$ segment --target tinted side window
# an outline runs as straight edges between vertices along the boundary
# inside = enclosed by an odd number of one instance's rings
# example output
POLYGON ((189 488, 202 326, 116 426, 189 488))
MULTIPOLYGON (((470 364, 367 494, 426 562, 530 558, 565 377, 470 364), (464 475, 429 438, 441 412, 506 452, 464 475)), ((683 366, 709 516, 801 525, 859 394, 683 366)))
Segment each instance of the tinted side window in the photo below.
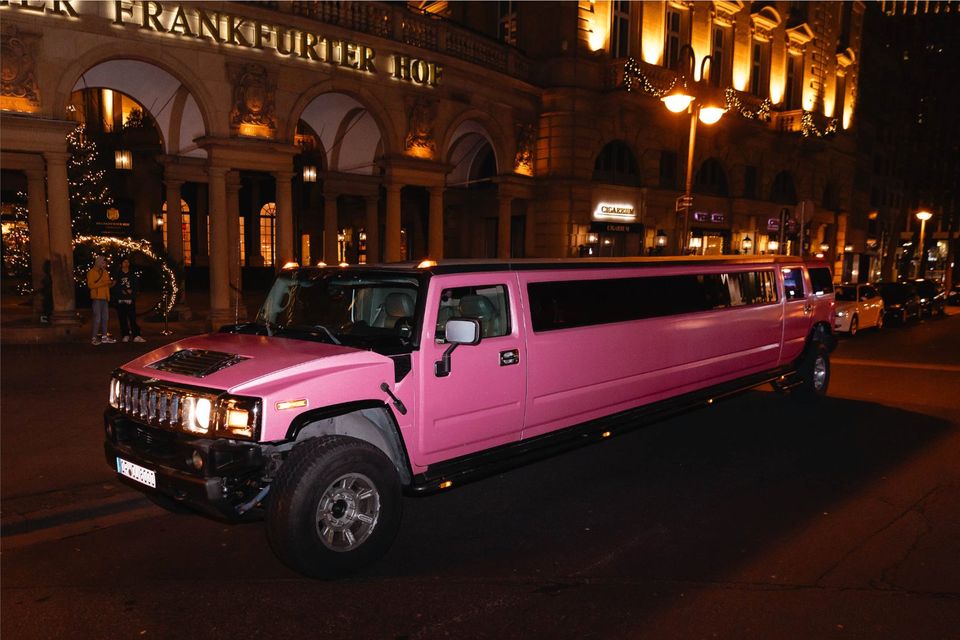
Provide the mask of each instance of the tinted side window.
POLYGON ((788 302, 792 300, 801 299, 805 297, 803 281, 802 269, 796 268, 785 268, 782 270, 784 282, 784 292, 788 302))
POLYGON ((777 298, 772 270, 726 274, 698 274, 616 279, 529 283, 528 288, 533 328, 536 332, 634 320, 747 305, 775 302, 777 298))
POLYGON ((813 291, 816 295, 828 294, 833 292, 832 276, 828 268, 819 267, 809 269, 809 274, 813 291))

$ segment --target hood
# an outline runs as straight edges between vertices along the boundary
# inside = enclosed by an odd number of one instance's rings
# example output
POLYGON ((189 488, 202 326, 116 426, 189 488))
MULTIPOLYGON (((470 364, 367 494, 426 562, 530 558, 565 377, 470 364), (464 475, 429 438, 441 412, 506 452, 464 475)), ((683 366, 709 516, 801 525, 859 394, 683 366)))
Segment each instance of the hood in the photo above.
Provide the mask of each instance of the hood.
POLYGON ((324 366, 351 367, 387 363, 391 359, 372 352, 348 347, 294 339, 239 334, 211 333, 178 341, 152 351, 124 365, 125 371, 174 383, 220 389, 233 392, 292 370, 303 365, 323 359, 330 361, 324 366))
POLYGON ((835 301, 834 313, 856 310, 857 306, 857 303, 852 301, 835 301))

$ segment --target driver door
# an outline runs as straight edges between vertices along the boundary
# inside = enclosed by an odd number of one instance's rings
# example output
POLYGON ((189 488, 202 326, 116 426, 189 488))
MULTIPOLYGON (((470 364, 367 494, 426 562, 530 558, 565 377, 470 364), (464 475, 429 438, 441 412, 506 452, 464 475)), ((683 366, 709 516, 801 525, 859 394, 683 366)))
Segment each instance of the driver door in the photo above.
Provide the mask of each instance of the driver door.
POLYGON ((526 352, 519 320, 517 280, 513 274, 488 274, 437 276, 432 279, 426 305, 421 351, 424 357, 420 385, 422 416, 419 447, 426 465, 519 440, 523 424, 526 382, 526 352), (482 336, 478 345, 457 345, 451 354, 449 375, 437 375, 435 365, 450 346, 444 339, 444 325, 450 318, 472 318, 480 321, 482 336))

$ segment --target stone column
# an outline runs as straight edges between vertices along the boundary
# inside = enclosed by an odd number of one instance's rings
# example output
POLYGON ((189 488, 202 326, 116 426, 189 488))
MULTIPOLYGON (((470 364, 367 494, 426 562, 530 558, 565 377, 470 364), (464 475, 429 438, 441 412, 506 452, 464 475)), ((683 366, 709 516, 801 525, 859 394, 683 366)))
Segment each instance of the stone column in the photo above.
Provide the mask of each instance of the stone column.
MULTIPOLYGON (((45 180, 45 172, 41 169, 26 170, 28 185, 28 223, 30 234, 30 254, 33 294, 33 305, 34 319, 39 319, 43 314, 43 298, 47 295, 53 295, 51 291, 45 291, 45 270, 49 271, 52 265, 47 264, 50 260, 50 249, 45 180)), ((52 272, 51 281, 47 286, 52 287, 52 272)))
POLYGON ((379 196, 369 196, 365 198, 366 210, 366 239, 367 262, 371 264, 380 262, 379 245, 379 215, 378 211, 379 201, 379 196))
POLYGON ((241 183, 239 173, 231 170, 227 177, 226 193, 227 203, 227 233, 229 268, 229 289, 231 309, 234 314, 234 319, 238 321, 246 320, 246 311, 243 300, 242 291, 242 272, 240 262, 240 251, 239 194, 241 183))
POLYGON ((389 182, 386 186, 386 218, 384 246, 384 262, 398 262, 401 258, 401 193, 402 185, 389 182))
POLYGON ((232 321, 229 292, 229 255, 227 229, 227 200, 226 177, 228 169, 224 167, 208 167, 209 193, 210 241, 209 269, 210 283, 210 307, 208 319, 208 326, 214 330, 232 321))
POLYGON ((47 152, 43 154, 47 162, 48 200, 48 218, 51 266, 51 278, 53 286, 53 312, 52 323, 62 325, 74 325, 78 323, 75 306, 75 292, 73 274, 73 253, 67 169, 66 164, 71 154, 64 152, 47 152))
POLYGON ((444 232, 443 205, 444 187, 431 187, 429 190, 429 232, 428 247, 429 257, 434 260, 442 260, 444 253, 444 232))
POLYGON ((338 235, 339 231, 338 218, 338 194, 330 189, 325 188, 324 193, 324 225, 323 248, 323 261, 329 265, 335 265, 339 263, 338 254, 338 235))
POLYGON ((276 246, 277 258, 275 262, 275 267, 280 268, 285 264, 295 259, 293 236, 294 236, 292 199, 292 180, 295 173, 287 171, 273 172, 276 183, 276 246))
POLYGON ((498 224, 498 258, 502 259, 506 259, 510 258, 511 246, 511 227, 512 207, 513 197, 502 194, 498 196, 499 209, 498 224))

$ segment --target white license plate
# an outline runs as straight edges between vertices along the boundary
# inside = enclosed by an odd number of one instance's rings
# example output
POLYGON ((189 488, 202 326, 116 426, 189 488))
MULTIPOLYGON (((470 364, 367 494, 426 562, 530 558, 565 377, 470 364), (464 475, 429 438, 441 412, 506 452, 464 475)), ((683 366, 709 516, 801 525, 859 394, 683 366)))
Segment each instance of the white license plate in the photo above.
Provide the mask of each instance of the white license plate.
POLYGON ((156 472, 118 457, 116 459, 117 471, 122 475, 152 488, 156 488, 156 472))

